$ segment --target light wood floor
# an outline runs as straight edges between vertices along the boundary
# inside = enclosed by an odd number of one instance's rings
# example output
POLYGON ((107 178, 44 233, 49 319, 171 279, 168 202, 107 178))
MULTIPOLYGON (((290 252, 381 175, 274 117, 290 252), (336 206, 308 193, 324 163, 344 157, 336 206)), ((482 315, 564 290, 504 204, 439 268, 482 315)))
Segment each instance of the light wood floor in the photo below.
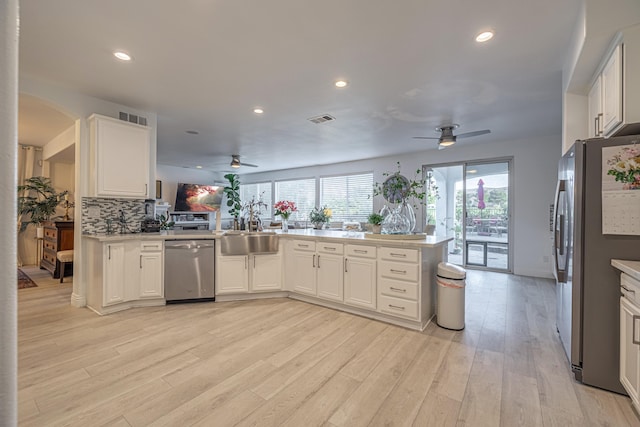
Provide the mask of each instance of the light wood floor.
POLYGON ((451 332, 432 325, 420 333, 289 299, 275 299, 249 302, 203 303, 131 310, 101 317, 88 310, 69 307, 71 283, 59 284, 44 271, 25 269, 40 286, 19 291, 19 418, 21 426, 192 426, 270 425, 275 426, 433 426, 640 426, 627 397, 578 384, 572 378, 554 327, 554 289, 551 281, 492 273, 469 272, 465 331, 451 332))

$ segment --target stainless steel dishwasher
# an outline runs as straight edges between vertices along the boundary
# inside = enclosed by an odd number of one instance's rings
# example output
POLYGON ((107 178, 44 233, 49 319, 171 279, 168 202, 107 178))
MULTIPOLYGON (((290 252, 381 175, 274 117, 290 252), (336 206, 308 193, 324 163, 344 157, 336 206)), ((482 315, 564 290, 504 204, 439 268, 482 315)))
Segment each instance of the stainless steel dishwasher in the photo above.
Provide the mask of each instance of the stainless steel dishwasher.
POLYGON ((204 301, 215 301, 215 271, 214 267, 215 261, 215 240, 166 240, 165 245, 165 262, 164 272, 165 298, 168 303, 204 301))

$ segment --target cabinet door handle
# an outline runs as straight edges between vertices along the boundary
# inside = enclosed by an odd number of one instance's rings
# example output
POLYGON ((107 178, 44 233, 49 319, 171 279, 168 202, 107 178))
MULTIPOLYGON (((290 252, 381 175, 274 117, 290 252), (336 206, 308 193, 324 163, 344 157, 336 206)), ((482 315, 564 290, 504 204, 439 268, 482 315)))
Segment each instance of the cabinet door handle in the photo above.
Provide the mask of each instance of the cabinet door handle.
POLYGON ((325 245, 324 250, 329 251, 334 251, 337 249, 333 247, 326 247, 325 245))
POLYGON ((142 255, 140 255, 139 258, 139 266, 141 270, 142 268, 142 255))
POLYGON ((623 285, 621 285, 621 288, 625 290, 626 292, 633 293, 635 294, 635 290, 630 289, 623 285))
POLYGON ((320 268, 320 255, 318 255, 317 258, 317 268, 320 268))
POLYGON ((316 266, 316 261, 315 263, 316 256, 314 253, 313 258, 312 265, 314 269, 316 266))
POLYGON ((392 253, 390 253, 390 256, 395 257, 397 257, 406 258, 406 254, 392 253))
POLYGON ((111 247, 112 246, 108 245, 108 258, 110 261, 111 257, 111 247))
POLYGON ((406 289, 402 289, 393 287, 390 287, 390 290, 398 292, 406 293, 407 292, 406 289))
POLYGON ((594 119, 594 136, 599 136, 599 128, 598 124, 599 120, 599 115, 597 115, 594 119))
POLYGON ((368 250, 364 250, 354 249, 354 251, 355 253, 366 254, 368 253, 368 250))
POLYGON ((148 184, 145 184, 145 193, 144 193, 146 197, 148 194, 148 184))
POLYGON ((632 340, 633 344, 640 345, 640 341, 636 340, 636 333, 635 331, 636 327, 636 323, 640 318, 640 316, 638 315, 633 315, 632 320, 632 340))
POLYGON ((348 272, 348 260, 349 259, 345 258, 344 263, 344 271, 347 272, 348 272))
POLYGON ((407 273, 406 270, 400 270, 390 269, 391 274, 392 273, 399 274, 405 274, 407 273))
POLYGON ((597 136, 602 136, 603 134, 603 113, 599 113, 597 117, 597 123, 598 125, 597 129, 598 131, 597 136))
POLYGON ((393 309, 402 310, 404 311, 405 309, 405 307, 397 306, 389 304, 388 303, 388 307, 393 309))
POLYGON ((310 246, 307 244, 298 244, 298 247, 304 248, 308 248, 310 246))

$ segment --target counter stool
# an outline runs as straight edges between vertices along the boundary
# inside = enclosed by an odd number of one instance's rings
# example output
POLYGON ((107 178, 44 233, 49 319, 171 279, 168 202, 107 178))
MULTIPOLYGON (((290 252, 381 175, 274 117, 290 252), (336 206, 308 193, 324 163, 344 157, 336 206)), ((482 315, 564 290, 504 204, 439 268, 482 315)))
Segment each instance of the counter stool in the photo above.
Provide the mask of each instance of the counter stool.
POLYGON ((57 259, 60 263, 60 283, 63 283, 64 276, 65 270, 65 264, 69 262, 73 262, 74 252, 74 250, 65 250, 61 251, 57 251, 57 259))

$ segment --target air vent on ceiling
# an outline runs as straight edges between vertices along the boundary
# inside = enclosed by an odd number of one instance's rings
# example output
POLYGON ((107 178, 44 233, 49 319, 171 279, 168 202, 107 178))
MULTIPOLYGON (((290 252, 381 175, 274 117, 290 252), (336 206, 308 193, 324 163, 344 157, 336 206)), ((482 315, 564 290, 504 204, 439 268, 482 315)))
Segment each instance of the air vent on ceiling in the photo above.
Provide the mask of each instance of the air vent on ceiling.
POLYGON ((335 120, 335 117, 332 116, 328 114, 318 116, 307 119, 313 123, 318 124, 326 122, 335 120))

